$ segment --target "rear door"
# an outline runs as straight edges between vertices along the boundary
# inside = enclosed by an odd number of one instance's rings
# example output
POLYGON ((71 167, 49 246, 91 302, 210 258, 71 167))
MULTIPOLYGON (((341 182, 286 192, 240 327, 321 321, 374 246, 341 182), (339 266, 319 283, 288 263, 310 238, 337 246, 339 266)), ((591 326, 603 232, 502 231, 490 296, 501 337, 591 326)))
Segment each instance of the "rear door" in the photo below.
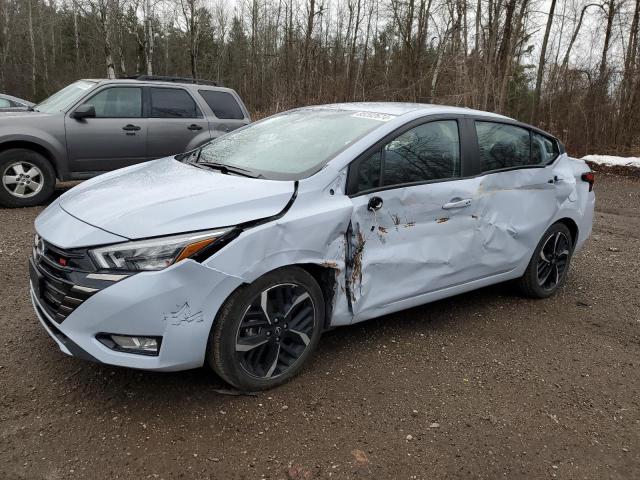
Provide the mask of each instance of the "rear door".
POLYGON ((98 91, 82 103, 94 105, 96 113, 95 118, 75 119, 67 115, 65 119, 66 136, 70 170, 74 172, 96 172, 113 170, 147 160, 147 121, 143 116, 143 88, 136 86, 108 86, 98 91))
POLYGON ((477 187, 477 179, 467 178, 468 168, 464 159, 471 153, 465 132, 465 122, 456 118, 442 119, 418 122, 389 138, 353 163, 349 171, 348 189, 353 203, 353 208, 348 247, 351 266, 348 275, 353 313, 361 319, 375 315, 375 311, 390 304, 470 281, 486 273, 477 267, 483 262, 473 254, 477 251, 475 231, 478 227, 478 219, 472 213, 472 200, 477 187))
POLYGON ((210 139, 208 123, 196 101, 186 89, 178 87, 147 86, 149 119, 147 149, 150 158, 160 158, 185 152, 202 144, 210 139))
POLYGON ((217 137, 248 124, 250 120, 247 113, 240 103, 236 96, 229 91, 206 89, 201 89, 197 91, 203 98, 213 114, 210 118, 209 125, 213 139, 217 137))
POLYGON ((505 272, 521 267, 528 262, 536 245, 563 202, 568 199, 572 191, 571 185, 572 179, 555 170, 553 164, 559 153, 556 141, 526 127, 490 119, 468 120, 473 126, 470 132, 476 136, 478 149, 474 157, 474 167, 478 175, 478 188, 473 197, 474 211, 479 220, 478 239, 482 261, 488 268, 499 272, 505 272))

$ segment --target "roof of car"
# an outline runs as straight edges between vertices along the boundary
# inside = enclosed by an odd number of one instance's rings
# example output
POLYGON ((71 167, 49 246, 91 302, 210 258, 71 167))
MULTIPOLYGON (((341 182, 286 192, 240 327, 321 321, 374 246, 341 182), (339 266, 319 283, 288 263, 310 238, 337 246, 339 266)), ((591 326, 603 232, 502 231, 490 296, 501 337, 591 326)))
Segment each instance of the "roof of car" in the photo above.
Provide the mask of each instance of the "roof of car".
POLYGON ((422 111, 426 114, 430 115, 437 114, 445 114, 478 115, 505 119, 509 118, 499 114, 467 108, 433 104, 398 102, 354 102, 350 103, 337 103, 317 106, 320 108, 333 108, 342 110, 359 111, 378 113, 389 115, 400 116, 411 112, 422 111))
POLYGON ((24 104, 28 106, 35 105, 34 103, 8 94, 0 93, 0 97, 18 102, 24 104))
POLYGON ((113 84, 111 83, 126 84, 138 84, 142 83, 165 86, 174 86, 191 87, 201 89, 212 89, 224 91, 231 91, 232 89, 220 86, 216 86, 207 84, 167 81, 156 80, 136 79, 128 79, 124 78, 118 79, 103 79, 87 78, 82 80, 84 81, 100 83, 106 83, 113 84))

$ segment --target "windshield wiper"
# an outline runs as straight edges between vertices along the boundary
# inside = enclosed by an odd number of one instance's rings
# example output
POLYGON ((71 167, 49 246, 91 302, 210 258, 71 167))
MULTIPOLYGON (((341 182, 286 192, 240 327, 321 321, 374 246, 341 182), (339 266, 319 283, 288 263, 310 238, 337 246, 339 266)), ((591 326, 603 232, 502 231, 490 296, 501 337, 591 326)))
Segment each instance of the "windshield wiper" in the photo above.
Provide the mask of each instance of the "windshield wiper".
POLYGON ((256 174, 246 169, 239 167, 234 166, 230 166, 223 164, 215 162, 207 162, 198 161, 194 162, 189 162, 196 166, 202 166, 221 171, 224 174, 234 174, 246 177, 253 178, 265 178, 260 174, 256 174))

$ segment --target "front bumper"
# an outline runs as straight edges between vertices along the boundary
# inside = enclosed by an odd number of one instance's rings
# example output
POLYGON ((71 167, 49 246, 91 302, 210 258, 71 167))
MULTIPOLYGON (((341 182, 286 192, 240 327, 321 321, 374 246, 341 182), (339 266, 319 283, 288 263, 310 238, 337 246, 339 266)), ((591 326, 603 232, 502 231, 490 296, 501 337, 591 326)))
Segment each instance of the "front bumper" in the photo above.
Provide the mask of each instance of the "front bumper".
POLYGON ((54 320, 36 293, 39 289, 31 285, 31 299, 40 322, 64 353, 88 360, 113 365, 148 370, 173 371, 199 367, 203 365, 210 331, 217 312, 227 297, 243 283, 241 279, 190 260, 185 260, 162 271, 141 273, 131 276, 95 293, 81 304, 61 322, 54 320), (158 356, 148 356, 112 350, 98 341, 95 336, 100 333, 112 333, 125 335, 162 336, 162 343, 158 356))

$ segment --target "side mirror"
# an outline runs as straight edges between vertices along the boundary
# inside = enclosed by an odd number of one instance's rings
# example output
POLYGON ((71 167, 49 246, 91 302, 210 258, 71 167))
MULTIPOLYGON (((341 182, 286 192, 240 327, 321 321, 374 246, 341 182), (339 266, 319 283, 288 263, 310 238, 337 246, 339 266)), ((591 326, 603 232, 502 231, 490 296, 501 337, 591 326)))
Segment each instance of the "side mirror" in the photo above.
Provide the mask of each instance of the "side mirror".
POLYGON ((90 104, 83 104, 76 108, 76 109, 71 115, 72 118, 78 119, 89 118, 93 118, 96 116, 95 107, 90 104))

